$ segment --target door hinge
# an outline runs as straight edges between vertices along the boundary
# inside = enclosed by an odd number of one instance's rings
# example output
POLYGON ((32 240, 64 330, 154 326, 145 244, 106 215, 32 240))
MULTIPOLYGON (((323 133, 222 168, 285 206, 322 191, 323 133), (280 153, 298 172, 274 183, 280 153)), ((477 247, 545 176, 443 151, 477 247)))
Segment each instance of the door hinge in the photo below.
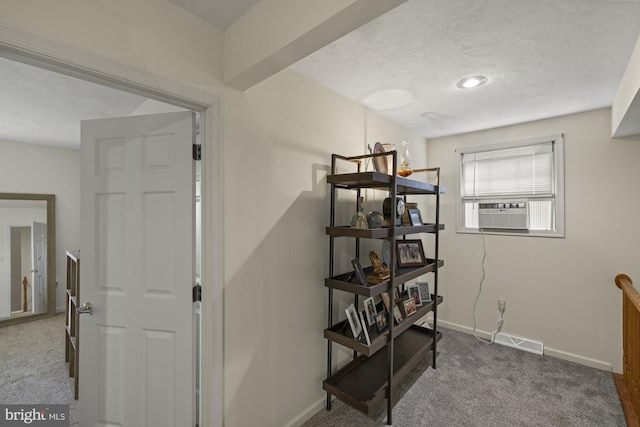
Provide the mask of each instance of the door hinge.
POLYGON ((193 144, 193 159, 197 161, 201 160, 201 144, 193 144))
POLYGON ((200 302, 202 301, 201 297, 202 291, 201 285, 197 284, 193 286, 192 291, 192 298, 193 302, 200 302))

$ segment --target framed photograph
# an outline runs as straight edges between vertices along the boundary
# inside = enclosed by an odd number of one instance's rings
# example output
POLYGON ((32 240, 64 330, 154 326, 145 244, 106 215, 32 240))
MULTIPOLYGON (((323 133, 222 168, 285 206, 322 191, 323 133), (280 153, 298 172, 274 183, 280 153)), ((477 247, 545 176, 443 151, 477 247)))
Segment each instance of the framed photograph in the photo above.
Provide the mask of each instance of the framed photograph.
POLYGON ((354 269, 354 274, 355 272, 356 276, 362 285, 367 286, 368 282, 366 276, 358 258, 354 258, 350 261, 354 269))
POLYGON ((425 266, 427 262, 425 256, 421 240, 396 240, 396 255, 398 259, 398 267, 414 267, 425 266))
POLYGON ((362 331, 362 326, 359 319, 358 313, 355 308, 354 304, 350 304, 345 310, 350 327, 353 334, 353 337, 357 339, 362 331))
POLYGON ((411 225, 414 226, 423 225, 423 223, 419 209, 409 209, 408 212, 409 217, 411 225))
POLYGON ((417 307, 422 306, 423 302, 422 303, 422 298, 420 294, 419 288, 417 284, 413 284, 415 285, 409 285, 407 288, 408 293, 409 297, 414 299, 416 308, 417 307))
POLYGON ((399 305, 394 305, 393 309, 393 313, 396 324, 400 324, 401 323, 403 319, 402 314, 398 306, 399 305))
POLYGON ((359 314, 363 327, 364 336, 367 344, 368 345, 370 346, 371 344, 370 338, 368 333, 368 329, 366 325, 365 324, 365 319, 363 315, 363 312, 359 312, 359 314))
POLYGON ((416 309, 415 301, 413 298, 409 298, 409 299, 404 301, 404 305, 405 311, 406 316, 409 317, 413 315, 417 312, 417 307, 416 309))
POLYGON ((423 303, 430 302, 432 301, 428 282, 417 282, 416 285, 418 286, 420 294, 421 299, 423 303))
POLYGON ((376 322, 376 326, 379 333, 380 332, 387 328, 387 312, 386 310, 382 310, 375 315, 376 322))
POLYGON ((381 294, 381 297, 384 305, 387 311, 390 311, 391 309, 390 302, 390 298, 388 293, 385 292, 381 294))
MULTIPOLYGON (((393 306, 393 314, 397 325, 398 324, 403 320, 402 314, 398 306, 394 303, 393 306)), ((391 304, 389 295, 386 292, 381 294, 382 299, 385 307, 388 313, 391 309, 391 304)))
POLYGON ((375 298, 372 297, 368 298, 363 301, 364 309, 368 326, 372 326, 375 322, 375 315, 377 312, 375 304, 374 299, 375 298))

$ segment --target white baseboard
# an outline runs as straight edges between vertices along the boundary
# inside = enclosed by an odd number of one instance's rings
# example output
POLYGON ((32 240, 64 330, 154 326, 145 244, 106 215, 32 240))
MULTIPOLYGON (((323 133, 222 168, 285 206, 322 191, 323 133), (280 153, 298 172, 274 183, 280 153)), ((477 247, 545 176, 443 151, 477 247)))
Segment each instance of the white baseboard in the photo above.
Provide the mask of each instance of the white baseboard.
MULTIPOLYGON (((446 328, 454 330, 472 335, 473 333, 473 328, 442 320, 438 320, 438 324, 446 328)), ((476 329, 476 335, 486 339, 491 339, 491 333, 482 330, 476 329)))
MULTIPOLYGON (((299 427, 311 418, 316 414, 325 408, 326 402, 326 395, 320 399, 315 402, 306 408, 284 425, 283 427, 299 427)), ((336 399, 333 395, 331 399, 336 399)))
POLYGON ((612 365, 607 362, 578 355, 547 347, 544 350, 545 355, 546 355, 573 362, 583 365, 595 368, 601 370, 611 372, 613 371, 612 365))
MULTIPOLYGON (((601 370, 612 372, 612 367, 611 363, 563 351, 545 346, 544 351, 544 355, 550 356, 569 361, 601 370)), ((443 326, 443 327, 472 335, 473 333, 473 328, 446 321, 440 320, 439 319, 438 324, 443 326)), ((476 335, 489 340, 492 337, 490 332, 483 331, 476 329, 476 335)))
POLYGON ((56 313, 62 313, 66 311, 66 307, 64 306, 60 307, 56 307, 56 313))

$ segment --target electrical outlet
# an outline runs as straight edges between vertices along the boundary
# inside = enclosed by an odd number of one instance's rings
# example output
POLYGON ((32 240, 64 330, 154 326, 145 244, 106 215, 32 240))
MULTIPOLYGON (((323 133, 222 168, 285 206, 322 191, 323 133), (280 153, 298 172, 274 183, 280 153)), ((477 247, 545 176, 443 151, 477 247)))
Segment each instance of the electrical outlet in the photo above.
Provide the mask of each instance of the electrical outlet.
POLYGON ((498 309, 500 313, 504 313, 504 312, 506 308, 506 301, 502 300, 498 300, 498 309))

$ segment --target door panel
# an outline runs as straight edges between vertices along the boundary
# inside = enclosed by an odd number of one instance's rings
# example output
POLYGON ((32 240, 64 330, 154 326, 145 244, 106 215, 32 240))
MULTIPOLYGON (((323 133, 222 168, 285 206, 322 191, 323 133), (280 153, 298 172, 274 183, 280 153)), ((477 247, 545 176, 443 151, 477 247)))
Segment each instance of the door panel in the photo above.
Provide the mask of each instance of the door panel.
POLYGON ((194 113, 186 112, 86 121, 82 122, 82 201, 82 245, 81 296, 93 304, 94 315, 82 315, 80 321, 80 424, 84 426, 193 426, 194 374, 191 287, 194 281, 194 163, 191 157, 191 147, 194 141, 194 113))
POLYGON ((32 225, 32 253, 34 270, 33 279, 33 297, 32 301, 33 307, 33 313, 43 313, 47 311, 47 285, 48 281, 47 262, 47 224, 34 221, 32 225))

